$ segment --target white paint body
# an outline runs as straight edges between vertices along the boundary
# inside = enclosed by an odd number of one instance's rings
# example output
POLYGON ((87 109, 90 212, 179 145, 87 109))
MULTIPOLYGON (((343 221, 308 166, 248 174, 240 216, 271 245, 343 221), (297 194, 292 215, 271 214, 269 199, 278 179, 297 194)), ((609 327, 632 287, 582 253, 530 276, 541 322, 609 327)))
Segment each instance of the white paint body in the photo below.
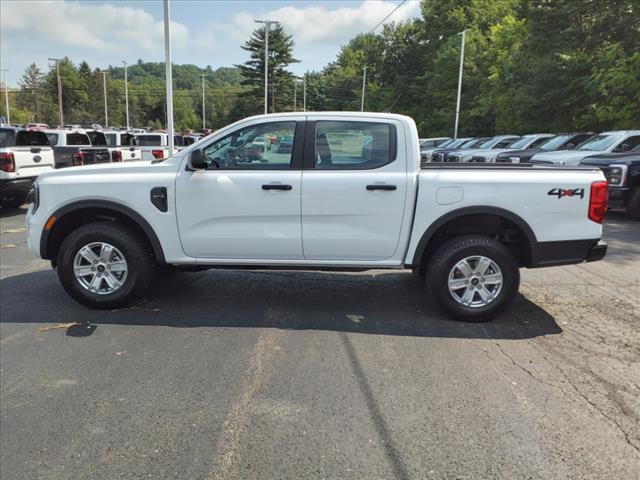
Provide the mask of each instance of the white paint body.
POLYGON ((42 175, 40 179, 40 206, 34 214, 32 206, 27 216, 29 249, 39 257, 40 238, 45 224, 54 212, 65 205, 84 200, 105 200, 116 202, 137 212, 149 223, 160 241, 166 261, 170 264, 363 267, 370 268, 399 267, 410 264, 422 235, 441 216, 465 207, 481 206, 498 207, 518 215, 530 226, 539 242, 601 238, 602 227, 587 218, 590 184, 605 178, 599 169, 570 170, 547 168, 514 169, 458 168, 443 167, 421 170, 417 130, 411 118, 394 114, 326 112, 265 115, 248 118, 222 129, 161 163, 133 162, 68 168, 42 175), (394 161, 380 168, 371 170, 191 170, 187 168, 190 152, 249 125, 276 120, 308 121, 321 120, 347 120, 391 123, 397 128, 397 153, 394 161), (152 187, 167 187, 168 212, 161 212, 149 201, 152 187), (546 194, 552 188, 585 188, 585 198, 557 198, 546 194), (262 184, 291 184, 291 190, 262 190, 262 184), (366 185, 389 184, 398 187, 392 191, 367 190, 366 185))

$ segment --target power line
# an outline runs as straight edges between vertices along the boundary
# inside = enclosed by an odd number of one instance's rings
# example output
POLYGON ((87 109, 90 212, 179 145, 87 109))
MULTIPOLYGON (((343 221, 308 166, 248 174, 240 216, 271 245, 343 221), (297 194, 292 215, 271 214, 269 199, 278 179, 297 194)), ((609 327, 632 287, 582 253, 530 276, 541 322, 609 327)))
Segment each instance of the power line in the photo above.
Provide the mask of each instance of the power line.
POLYGON ((384 22, 408 0, 402 0, 400 4, 399 4, 387 15, 370 30, 369 33, 372 33, 384 22))

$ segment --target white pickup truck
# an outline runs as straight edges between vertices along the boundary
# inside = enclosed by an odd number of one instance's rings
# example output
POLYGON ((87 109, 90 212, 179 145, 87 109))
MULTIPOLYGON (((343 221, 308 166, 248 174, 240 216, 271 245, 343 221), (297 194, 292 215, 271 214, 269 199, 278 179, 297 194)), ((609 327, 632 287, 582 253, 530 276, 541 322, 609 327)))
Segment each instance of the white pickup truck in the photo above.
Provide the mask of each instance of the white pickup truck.
POLYGON ((0 205, 9 208, 15 208, 25 203, 29 191, 35 179, 42 173, 53 169, 55 164, 53 151, 44 132, 36 129, 23 129, 12 127, 0 127, 0 205))
POLYGON ((425 274, 430 291, 440 306, 454 318, 475 321, 488 319, 503 310, 518 292, 520 267, 542 267, 603 259, 607 246, 601 241, 602 223, 607 206, 607 183, 599 168, 561 168, 512 165, 434 164, 421 169, 418 136, 413 120, 400 114, 328 112, 262 115, 235 122, 165 160, 123 163, 64 169, 45 174, 38 180, 27 217, 29 251, 44 259, 50 259, 66 291, 80 303, 97 309, 124 306, 142 294, 156 272, 166 268, 360 269, 405 268, 425 274), (257 148, 253 142, 258 136, 293 137, 293 148, 286 152, 257 148))

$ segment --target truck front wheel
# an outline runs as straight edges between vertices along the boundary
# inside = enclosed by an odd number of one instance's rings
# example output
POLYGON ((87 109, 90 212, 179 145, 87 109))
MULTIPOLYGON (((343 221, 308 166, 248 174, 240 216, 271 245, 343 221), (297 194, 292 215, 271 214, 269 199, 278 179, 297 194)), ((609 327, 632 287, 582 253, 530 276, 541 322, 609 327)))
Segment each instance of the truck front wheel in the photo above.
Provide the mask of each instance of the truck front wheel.
POLYGON ((518 291, 520 278, 517 261, 508 249, 500 243, 490 238, 482 236, 462 236, 451 239, 438 248, 431 257, 431 261, 427 266, 426 280, 430 291, 441 308, 450 315, 459 320, 476 322, 489 320, 504 310, 514 298, 518 291))
POLYGON ((125 225, 106 221, 88 224, 79 228, 68 235, 63 242, 59 250, 57 260, 57 270, 60 281, 69 295, 78 302, 91 308, 106 309, 127 306, 143 293, 151 282, 154 263, 145 241, 133 230, 125 225))

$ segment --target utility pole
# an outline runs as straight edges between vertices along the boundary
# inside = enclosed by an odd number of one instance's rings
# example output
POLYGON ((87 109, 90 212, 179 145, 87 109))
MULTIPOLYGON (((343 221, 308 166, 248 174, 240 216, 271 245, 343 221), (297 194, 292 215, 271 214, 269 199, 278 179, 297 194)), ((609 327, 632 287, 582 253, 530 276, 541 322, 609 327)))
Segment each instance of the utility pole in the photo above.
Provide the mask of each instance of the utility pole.
POLYGON ((47 60, 56 62, 57 80, 58 99, 59 117, 60 127, 62 128, 64 125, 63 111, 62 104, 62 88, 61 83, 60 72, 59 67, 60 59, 50 58, 47 60))
POLYGON ((278 21, 264 20, 255 20, 255 23, 265 24, 265 46, 264 65, 265 69, 264 78, 264 113, 267 114, 268 112, 268 41, 269 29, 271 24, 278 24, 278 21))
POLYGON ((361 112, 365 111, 364 110, 365 93, 366 77, 367 68, 366 65, 363 69, 362 89, 361 100, 361 112))
POLYGON ((105 125, 105 129, 108 125, 108 116, 107 97, 107 93, 106 74, 107 72, 103 70, 101 73, 102 73, 103 79, 103 83, 104 103, 104 107, 105 125))
POLYGON ((125 89, 125 93, 126 115, 126 125, 127 131, 128 131, 130 127, 129 118, 129 111, 128 90, 128 74, 127 69, 128 67, 126 62, 122 61, 124 67, 125 89))
POLYGON ((303 78, 303 110, 305 113, 307 109, 306 108, 307 90, 307 86, 306 77, 307 77, 306 72, 303 78))
POLYGON ((457 97, 456 109, 455 116, 454 139, 457 139, 459 120, 459 116, 461 97, 462 80, 463 70, 464 55, 466 35, 467 30, 466 29, 461 32, 462 37, 461 42, 461 49, 459 71, 459 75, 457 97))
POLYGON ((166 92, 167 122, 167 128, 169 151, 171 157, 174 153, 174 136, 173 113, 173 100, 172 77, 171 43, 170 30, 170 21, 169 0, 163 0, 164 12, 164 29, 165 51, 166 92))
POLYGON ((203 72, 202 77, 202 111, 203 131, 206 127, 206 122, 205 117, 206 119, 205 110, 205 75, 203 72))
POLYGON ((0 71, 4 72, 4 78, 5 94, 6 114, 7 124, 11 125, 10 118, 9 103, 8 84, 7 75, 8 69, 2 69, 0 71))

